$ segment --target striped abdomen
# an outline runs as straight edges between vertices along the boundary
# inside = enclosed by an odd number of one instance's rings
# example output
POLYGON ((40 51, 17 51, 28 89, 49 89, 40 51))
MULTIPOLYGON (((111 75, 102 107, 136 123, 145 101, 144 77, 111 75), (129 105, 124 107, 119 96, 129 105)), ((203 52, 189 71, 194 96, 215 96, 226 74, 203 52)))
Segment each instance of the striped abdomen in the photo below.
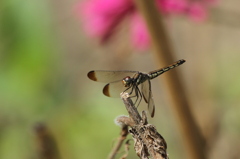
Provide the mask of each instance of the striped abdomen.
POLYGON ((174 68, 184 63, 186 61, 182 59, 182 60, 177 61, 174 63, 166 67, 162 68, 158 70, 152 71, 148 73, 149 78, 151 79, 155 78, 160 75, 164 73, 165 72, 169 71, 169 70, 174 68))

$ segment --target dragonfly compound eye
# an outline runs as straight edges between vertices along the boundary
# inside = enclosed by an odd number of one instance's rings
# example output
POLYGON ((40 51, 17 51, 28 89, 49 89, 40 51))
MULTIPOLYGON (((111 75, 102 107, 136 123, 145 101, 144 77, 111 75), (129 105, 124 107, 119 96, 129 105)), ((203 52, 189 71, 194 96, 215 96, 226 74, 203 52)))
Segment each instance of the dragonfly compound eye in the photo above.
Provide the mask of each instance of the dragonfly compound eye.
POLYGON ((132 78, 128 76, 124 78, 123 78, 122 82, 125 87, 130 87, 132 83, 132 78))

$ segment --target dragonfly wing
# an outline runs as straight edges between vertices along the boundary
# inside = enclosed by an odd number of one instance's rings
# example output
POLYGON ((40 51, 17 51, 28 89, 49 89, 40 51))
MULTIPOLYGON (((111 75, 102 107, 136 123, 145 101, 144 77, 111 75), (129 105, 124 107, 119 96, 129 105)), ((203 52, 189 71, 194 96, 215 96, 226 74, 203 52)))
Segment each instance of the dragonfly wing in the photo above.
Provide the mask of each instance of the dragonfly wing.
POLYGON ((149 79, 147 80, 141 84, 141 87, 142 95, 145 101, 148 105, 148 109, 150 114, 151 114, 151 117, 154 117, 155 111, 155 105, 153 99, 151 88, 151 83, 149 79))
POLYGON ((136 73, 138 72, 136 71, 131 71, 127 70, 121 71, 110 71, 98 70, 94 70, 92 71, 91 71, 87 74, 88 78, 94 81, 108 83, 113 82, 119 80, 121 80, 127 76, 131 76, 136 73))
POLYGON ((126 90, 128 87, 125 87, 122 81, 123 80, 119 80, 119 81, 109 83, 106 85, 105 86, 103 89, 103 94, 109 97, 120 97, 120 93, 126 90))

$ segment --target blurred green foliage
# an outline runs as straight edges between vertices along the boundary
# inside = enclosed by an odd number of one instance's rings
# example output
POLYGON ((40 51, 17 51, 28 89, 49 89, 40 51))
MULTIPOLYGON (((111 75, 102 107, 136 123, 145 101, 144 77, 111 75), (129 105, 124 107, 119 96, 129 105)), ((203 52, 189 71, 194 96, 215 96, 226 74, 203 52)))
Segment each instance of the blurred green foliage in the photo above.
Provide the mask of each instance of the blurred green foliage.
POLYGON ((51 96, 48 96, 47 92, 52 89, 49 84, 56 77, 54 72, 58 72, 57 68, 59 56, 56 53, 56 47, 53 41, 54 33, 50 26, 51 15, 46 7, 47 3, 43 1, 28 1, 24 2, 16 1, 3 1, 1 19, 1 59, 0 86, 1 100, 2 104, 1 108, 4 113, 15 113, 11 111, 14 109, 16 114, 21 114, 20 118, 24 118, 26 119, 35 113, 37 107, 43 109, 52 101, 51 96))
MULTIPOLYGON (((114 125, 112 120, 114 116, 110 117, 106 117, 106 112, 100 118, 95 118, 88 113, 90 109, 84 109, 84 107, 90 107, 97 104, 93 102, 86 105, 81 100, 77 101, 73 99, 66 88, 66 77, 63 77, 62 66, 62 54, 59 42, 56 38, 56 32, 52 26, 54 21, 49 6, 49 2, 45 0, 41 1, 35 0, 30 1, 4 0, 0 2, 1 15, 0 13, 0 96, 0 158, 8 159, 23 158, 38 158, 37 149, 37 145, 33 128, 37 122, 42 122, 48 126, 56 139, 63 158, 94 158, 101 158, 106 156, 111 146, 111 142, 105 144, 105 140, 111 134, 110 139, 117 135, 118 128, 109 130, 109 125, 105 124, 101 125, 101 123, 108 123, 114 125), (97 148, 99 150, 95 153, 89 152, 90 149, 92 151, 97 148), (103 132, 95 132, 97 126, 103 132), (98 134, 103 134, 100 138, 98 134)), ((94 109, 93 110, 101 113, 104 109, 94 109)))
MULTIPOLYGON (((70 85, 63 69, 63 53, 61 49, 61 44, 57 37, 56 31, 53 27, 54 19, 52 15, 49 2, 45 0, 41 1, 34 0, 30 1, 4 0, 0 2, 1 9, 0 22, 0 108, 0 158, 9 159, 16 159, 39 158, 37 147, 36 135, 34 128, 38 122, 45 124, 55 139, 62 158, 105 158, 108 154, 119 132, 119 128, 114 125, 113 119, 119 114, 117 107, 109 116, 110 109, 107 107, 95 107, 99 102, 83 100, 85 96, 81 92, 77 95, 68 88, 70 85), (97 133, 96 130, 102 130, 97 133), (109 128, 114 126, 114 129, 109 128)), ((102 97, 95 100, 104 102, 102 97)), ((113 103, 108 103, 108 105, 113 105, 113 103)))
POLYGON ((28 1, 4 0, 0 2, 1 7, 0 26, 1 43, 0 44, 1 48, 0 77, 0 127, 1 131, 0 140, 0 158, 12 159, 15 158, 28 158, 35 152, 31 145, 31 133, 32 125, 44 115, 47 111, 53 107, 55 101, 51 93, 55 89, 52 85, 54 79, 56 75, 58 63, 60 56, 56 56, 56 46, 53 41, 54 34, 53 30, 50 26, 51 17, 47 5, 46 1, 28 1))

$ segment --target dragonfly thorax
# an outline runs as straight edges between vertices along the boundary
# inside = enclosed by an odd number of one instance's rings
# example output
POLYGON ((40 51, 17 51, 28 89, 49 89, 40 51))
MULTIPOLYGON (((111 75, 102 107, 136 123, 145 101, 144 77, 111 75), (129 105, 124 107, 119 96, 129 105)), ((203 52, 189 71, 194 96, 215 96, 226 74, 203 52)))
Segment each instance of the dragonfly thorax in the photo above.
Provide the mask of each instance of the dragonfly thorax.
POLYGON ((138 85, 144 82, 148 79, 149 79, 148 75, 144 73, 139 72, 138 75, 137 73, 135 77, 134 77, 136 85, 138 85))

